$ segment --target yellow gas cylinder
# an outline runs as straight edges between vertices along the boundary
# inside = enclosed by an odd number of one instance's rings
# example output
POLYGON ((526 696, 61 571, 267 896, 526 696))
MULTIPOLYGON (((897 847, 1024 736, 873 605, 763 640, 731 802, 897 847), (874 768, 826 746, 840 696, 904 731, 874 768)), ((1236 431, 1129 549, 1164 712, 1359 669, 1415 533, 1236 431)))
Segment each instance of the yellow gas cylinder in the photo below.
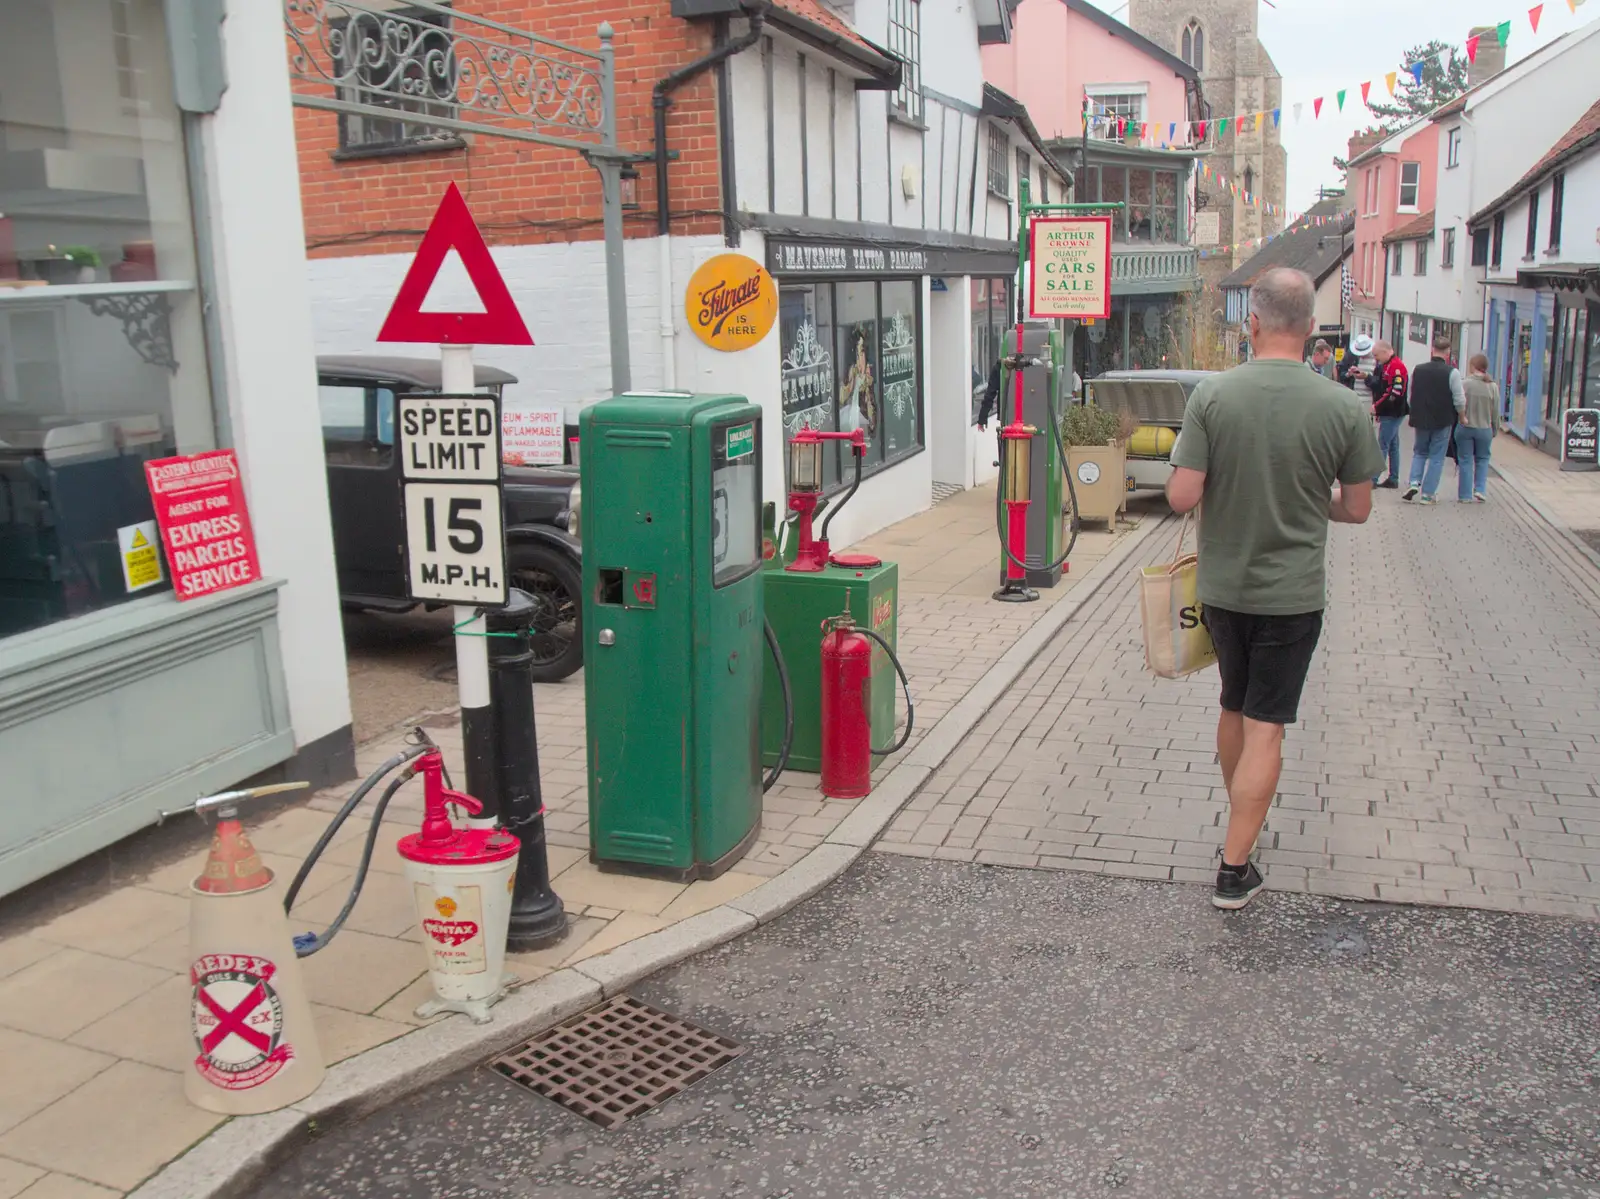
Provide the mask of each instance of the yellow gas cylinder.
POLYGON ((196 1053, 185 1073, 185 1095, 195 1106, 229 1115, 265 1114, 305 1098, 321 1083, 325 1070, 298 962, 272 871, 263 863, 230 808, 222 808, 206 865, 191 887, 191 964, 192 1006, 189 1018, 196 1053))
POLYGON ((1175 430, 1163 426, 1145 425, 1137 428, 1130 438, 1128 444, 1128 453, 1133 456, 1152 458, 1169 456, 1178 435, 1175 430))

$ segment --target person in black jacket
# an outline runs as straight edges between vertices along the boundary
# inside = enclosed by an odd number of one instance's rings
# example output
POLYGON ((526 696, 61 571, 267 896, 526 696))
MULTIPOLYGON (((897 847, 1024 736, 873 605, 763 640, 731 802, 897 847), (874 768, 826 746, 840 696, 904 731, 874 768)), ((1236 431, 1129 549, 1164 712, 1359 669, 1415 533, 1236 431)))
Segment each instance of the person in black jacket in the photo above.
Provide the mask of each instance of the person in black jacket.
POLYGON ((1452 347, 1448 337, 1435 337, 1431 360, 1413 371, 1410 422, 1415 434, 1409 485, 1401 498, 1427 504, 1435 504, 1447 449, 1459 408, 1466 404, 1461 373, 1447 361, 1452 347))

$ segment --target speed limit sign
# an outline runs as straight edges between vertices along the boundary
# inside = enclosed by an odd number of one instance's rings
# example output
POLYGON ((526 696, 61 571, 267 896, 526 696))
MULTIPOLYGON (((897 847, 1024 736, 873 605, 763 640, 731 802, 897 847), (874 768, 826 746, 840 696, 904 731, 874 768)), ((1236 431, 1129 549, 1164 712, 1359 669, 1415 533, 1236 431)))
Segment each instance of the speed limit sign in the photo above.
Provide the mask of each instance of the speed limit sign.
POLYGON ((493 395, 407 395, 397 400, 409 595, 414 600, 474 606, 503 606, 508 600, 503 519, 499 404, 493 395))

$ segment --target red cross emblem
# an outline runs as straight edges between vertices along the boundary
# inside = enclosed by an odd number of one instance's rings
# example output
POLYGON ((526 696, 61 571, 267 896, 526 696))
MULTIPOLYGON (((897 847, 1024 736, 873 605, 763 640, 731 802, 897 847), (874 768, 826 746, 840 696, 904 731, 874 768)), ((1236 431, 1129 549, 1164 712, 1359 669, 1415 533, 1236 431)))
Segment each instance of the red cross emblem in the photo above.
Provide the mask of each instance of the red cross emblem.
POLYGON ((192 1030, 199 1053, 193 1062, 196 1069, 209 1083, 227 1090, 242 1090, 261 1085, 280 1071, 294 1056, 292 1048, 282 1041, 284 1029, 283 1003, 271 982, 277 968, 273 962, 256 956, 241 954, 215 954, 201 958, 190 968, 193 987, 192 1030))

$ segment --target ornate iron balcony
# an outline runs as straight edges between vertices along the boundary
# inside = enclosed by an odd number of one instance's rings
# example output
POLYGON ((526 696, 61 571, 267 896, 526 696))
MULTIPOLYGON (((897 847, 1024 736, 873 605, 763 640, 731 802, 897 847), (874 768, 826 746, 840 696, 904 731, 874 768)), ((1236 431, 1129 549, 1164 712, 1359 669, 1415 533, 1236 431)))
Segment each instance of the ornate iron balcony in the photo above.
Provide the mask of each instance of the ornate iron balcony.
POLYGON ((1112 294, 1149 294, 1193 290, 1199 287, 1198 252, 1194 247, 1172 246, 1139 246, 1126 243, 1114 243, 1112 249, 1112 294))

